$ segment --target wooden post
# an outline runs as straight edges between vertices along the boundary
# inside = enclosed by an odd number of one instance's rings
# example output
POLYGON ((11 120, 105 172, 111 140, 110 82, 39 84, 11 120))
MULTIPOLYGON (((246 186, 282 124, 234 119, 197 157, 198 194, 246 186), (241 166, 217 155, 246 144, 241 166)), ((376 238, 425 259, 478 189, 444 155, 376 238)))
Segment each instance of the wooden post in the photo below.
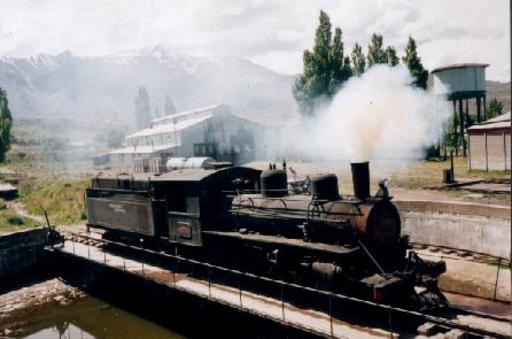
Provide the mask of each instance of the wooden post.
POLYGON ((455 182, 454 168, 453 155, 453 151, 451 151, 450 154, 450 164, 451 178, 451 182, 455 182))
MULTIPOLYGON (((455 122, 455 119, 457 114, 456 103, 456 99, 453 99, 453 120, 454 118, 453 125, 454 133, 455 133, 457 141, 458 143, 459 138, 458 127, 455 122)), ((455 146, 455 150, 457 157, 458 155, 458 149, 457 145, 452 145, 452 147, 455 146)))
POLYGON ((502 132, 503 136, 503 144, 504 148, 503 146, 504 156, 504 170, 507 170, 507 162, 506 145, 506 135, 505 131, 502 132))
POLYGON ((487 132, 484 132, 485 140, 485 151, 486 167, 486 171, 490 170, 489 169, 488 162, 488 147, 487 136, 487 132))

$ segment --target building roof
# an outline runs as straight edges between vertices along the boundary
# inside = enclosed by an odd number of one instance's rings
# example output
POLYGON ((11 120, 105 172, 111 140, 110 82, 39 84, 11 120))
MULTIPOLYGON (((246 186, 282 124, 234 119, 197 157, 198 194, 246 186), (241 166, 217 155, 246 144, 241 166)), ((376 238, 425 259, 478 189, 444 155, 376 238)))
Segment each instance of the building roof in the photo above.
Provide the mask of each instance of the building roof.
POLYGON ((492 130, 501 129, 510 129, 511 125, 511 111, 506 113, 488 120, 482 123, 473 125, 466 130, 470 131, 474 131, 492 130))
POLYGON ((126 139, 129 139, 139 137, 147 136, 156 135, 164 133, 170 133, 182 130, 190 127, 200 123, 213 117, 213 114, 209 114, 196 118, 192 118, 175 123, 171 123, 159 125, 141 130, 126 136, 126 139))
POLYGON ((165 150, 170 150, 180 145, 176 144, 164 144, 162 145, 158 145, 154 146, 150 145, 138 146, 129 146, 117 149, 114 150, 109 152, 108 154, 149 154, 165 150))
POLYGON ((485 68, 489 66, 489 64, 477 63, 455 63, 457 64, 453 64, 436 68, 431 71, 431 73, 441 72, 442 71, 452 69, 466 68, 477 67, 481 67, 485 68))
POLYGON ((207 114, 218 111, 225 110, 230 110, 227 106, 223 104, 216 104, 214 105, 207 106, 200 108, 196 109, 182 112, 158 118, 151 121, 151 126, 163 124, 174 123, 184 120, 186 120, 194 116, 198 116, 205 113, 207 114))
POLYGON ((128 179, 132 181, 155 182, 200 182, 206 179, 214 179, 227 174, 251 174, 258 178, 262 170, 245 167, 232 166, 230 167, 226 167, 219 169, 208 169, 198 168, 186 169, 172 170, 168 172, 160 174, 142 173, 138 173, 130 175, 119 175, 113 176, 109 175, 96 178, 101 179, 115 178, 117 180, 124 180, 128 179))

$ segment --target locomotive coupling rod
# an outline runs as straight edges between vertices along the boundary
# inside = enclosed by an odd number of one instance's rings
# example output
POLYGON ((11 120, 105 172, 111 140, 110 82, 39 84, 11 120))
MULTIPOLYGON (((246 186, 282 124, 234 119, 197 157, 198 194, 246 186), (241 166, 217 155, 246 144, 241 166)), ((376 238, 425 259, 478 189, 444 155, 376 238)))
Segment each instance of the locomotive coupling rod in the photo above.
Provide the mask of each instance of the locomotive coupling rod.
POLYGON ((358 242, 361 247, 362 247, 365 252, 373 262, 382 274, 386 274, 386 273, 383 269, 370 252, 366 247, 361 240, 358 239, 358 242))

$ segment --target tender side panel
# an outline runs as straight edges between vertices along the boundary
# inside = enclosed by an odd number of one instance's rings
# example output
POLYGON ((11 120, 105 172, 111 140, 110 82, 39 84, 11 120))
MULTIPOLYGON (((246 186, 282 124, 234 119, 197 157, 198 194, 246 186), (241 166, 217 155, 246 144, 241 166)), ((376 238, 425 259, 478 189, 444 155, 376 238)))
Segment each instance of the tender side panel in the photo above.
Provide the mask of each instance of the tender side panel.
POLYGON ((201 223, 198 215, 190 213, 172 212, 168 212, 169 234, 169 239, 171 242, 175 242, 192 246, 202 246, 201 223))
POLYGON ((150 236, 155 236, 155 228, 151 201, 149 197, 119 194, 114 194, 107 197, 101 197, 101 194, 88 192, 87 204, 88 214, 88 224, 106 228, 138 233, 150 236))

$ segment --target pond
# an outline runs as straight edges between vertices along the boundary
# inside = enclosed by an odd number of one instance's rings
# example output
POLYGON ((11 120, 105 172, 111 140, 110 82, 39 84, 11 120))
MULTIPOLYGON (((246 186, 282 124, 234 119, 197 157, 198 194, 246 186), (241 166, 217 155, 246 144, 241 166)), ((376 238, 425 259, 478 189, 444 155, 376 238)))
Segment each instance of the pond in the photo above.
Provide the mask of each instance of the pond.
POLYGON ((19 330, 15 331, 17 337, 21 338, 42 339, 65 338, 69 339, 76 338, 98 338, 152 338, 157 339, 162 338, 181 339, 186 337, 150 321, 93 297, 89 296, 70 305, 64 306, 47 305, 31 315, 19 330))

